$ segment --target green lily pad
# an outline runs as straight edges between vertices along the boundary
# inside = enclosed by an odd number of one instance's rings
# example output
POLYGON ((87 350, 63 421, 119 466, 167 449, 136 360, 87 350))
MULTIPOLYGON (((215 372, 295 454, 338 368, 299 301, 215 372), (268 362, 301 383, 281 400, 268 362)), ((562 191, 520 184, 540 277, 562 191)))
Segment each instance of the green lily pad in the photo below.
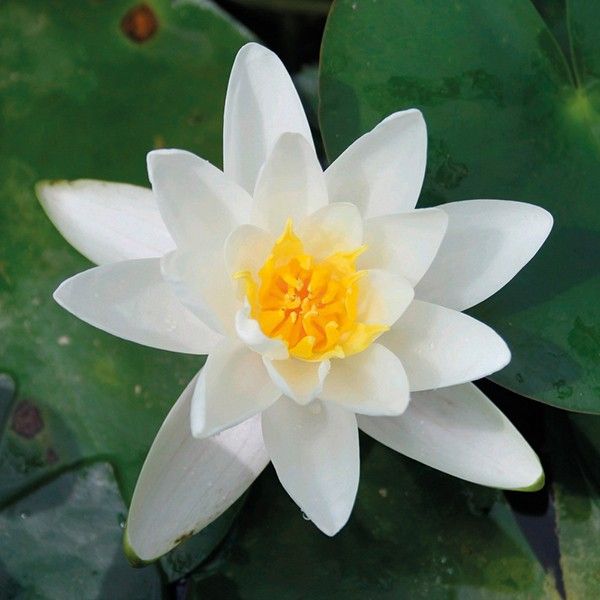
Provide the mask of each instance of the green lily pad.
POLYGON ((513 391, 566 409, 600 413, 600 269, 600 211, 598 207, 600 171, 600 4, 592 0, 572 0, 568 4, 539 1, 550 27, 529 0, 438 2, 431 0, 403 0, 399 2, 376 2, 364 0, 337 0, 330 13, 323 44, 320 82, 322 131, 329 159, 335 159, 351 142, 394 111, 416 106, 424 112, 429 132, 428 166, 421 206, 472 198, 507 198, 535 203, 545 207, 555 216, 555 228, 545 246, 517 278, 471 313, 493 326, 508 341, 514 357, 510 365, 492 378, 513 391))
POLYGON ((33 598, 47 600, 63 600, 67 598, 109 598, 113 600, 143 600, 161 597, 161 580, 155 567, 138 571, 129 566, 121 550, 122 528, 126 510, 116 485, 111 466, 99 463, 62 474, 53 481, 0 512, 0 597, 5 598, 33 598))
POLYGON ((549 424, 553 468, 554 472, 553 493, 557 521, 556 526, 560 550, 560 563, 566 595, 570 600, 581 600, 597 597, 600 591, 600 548, 598 544, 600 533, 600 418, 587 415, 576 415, 571 424, 555 415, 549 424))
POLYGON ((237 49, 247 40, 247 34, 208 3, 163 0, 98 2, 90 0, 74 3, 64 0, 48 3, 31 0, 8 0, 0 5, 0 130, 0 370, 12 374, 18 386, 18 398, 6 420, 0 453, 0 503, 4 503, 62 469, 85 460, 102 458, 113 465, 124 499, 129 499, 147 450, 166 413, 195 372, 201 367, 204 359, 148 349, 113 337, 82 323, 58 307, 50 297, 55 287, 64 279, 92 265, 71 248, 45 216, 34 195, 34 184, 41 179, 85 177, 147 185, 145 154, 154 147, 171 146, 187 148, 219 164, 221 157, 222 112, 228 76, 237 49))
POLYGON ((361 435, 361 481, 357 501, 349 524, 333 538, 329 538, 303 519, 299 510, 282 488, 271 467, 265 472, 254 486, 229 547, 213 563, 194 575, 190 599, 227 597, 247 600, 280 599, 373 600, 403 598, 435 600, 459 598, 558 598, 552 578, 543 571, 522 535, 501 493, 454 479, 408 459, 361 435))

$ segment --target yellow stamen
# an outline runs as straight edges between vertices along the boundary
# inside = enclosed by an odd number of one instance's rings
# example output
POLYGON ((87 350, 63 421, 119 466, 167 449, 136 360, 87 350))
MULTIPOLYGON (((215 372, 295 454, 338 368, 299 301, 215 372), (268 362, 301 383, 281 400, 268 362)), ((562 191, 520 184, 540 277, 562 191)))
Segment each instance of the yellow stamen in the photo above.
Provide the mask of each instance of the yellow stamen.
POLYGON ((365 251, 366 245, 347 252, 338 252, 320 261, 305 252, 302 242, 294 233, 291 220, 287 221, 283 234, 274 245, 271 253, 258 273, 259 282, 255 282, 249 272, 236 273, 234 277, 246 283, 246 293, 251 309, 251 315, 259 324, 265 335, 282 340, 287 344, 290 355, 306 361, 317 361, 335 357, 340 358, 361 352, 389 327, 382 325, 365 324, 357 321, 359 282, 366 272, 356 270, 356 259, 365 251))

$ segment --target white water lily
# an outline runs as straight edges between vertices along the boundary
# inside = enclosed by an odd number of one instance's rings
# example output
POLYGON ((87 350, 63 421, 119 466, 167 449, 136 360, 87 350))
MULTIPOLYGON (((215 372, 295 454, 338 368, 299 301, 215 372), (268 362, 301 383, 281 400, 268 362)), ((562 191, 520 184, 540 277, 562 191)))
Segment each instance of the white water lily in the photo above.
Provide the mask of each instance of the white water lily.
POLYGON ((536 489, 543 484, 543 472, 535 453, 508 420, 470 381, 489 375, 507 365, 511 356, 505 342, 489 327, 462 312, 498 291, 533 257, 551 230, 552 218, 545 210, 528 204, 495 200, 458 201, 436 209, 415 209, 425 172, 427 135, 423 117, 417 109, 394 113, 355 142, 324 173, 318 162, 306 117, 290 78, 276 55, 253 42, 240 49, 232 71, 224 107, 224 171, 183 150, 156 150, 147 155, 152 191, 125 184, 84 181, 39 184, 38 193, 46 212, 67 240, 98 266, 66 280, 55 292, 56 301, 82 320, 122 338, 170 351, 209 355, 206 364, 177 400, 153 443, 137 483, 127 525, 126 544, 130 553, 143 562, 159 557, 187 535, 203 528, 234 503, 271 460, 282 484, 307 517, 326 534, 333 535, 349 520, 359 481, 359 428, 400 453, 469 481, 500 488, 536 489))

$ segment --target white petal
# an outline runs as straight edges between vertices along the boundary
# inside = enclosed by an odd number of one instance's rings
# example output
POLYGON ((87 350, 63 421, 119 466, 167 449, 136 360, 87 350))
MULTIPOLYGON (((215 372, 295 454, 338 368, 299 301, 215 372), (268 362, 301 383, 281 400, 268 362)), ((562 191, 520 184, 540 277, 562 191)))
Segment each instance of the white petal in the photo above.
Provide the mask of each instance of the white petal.
POLYGON ((330 370, 330 361, 311 362, 303 361, 292 358, 285 360, 271 360, 267 357, 263 357, 263 361, 271 378, 284 395, 303 405, 307 404, 319 396, 323 388, 323 384, 330 370))
POLYGON ((255 43, 248 43, 239 51, 231 71, 225 104, 223 140, 224 171, 229 178, 235 181, 249 193, 253 193, 260 169, 266 161, 280 135, 286 132, 300 133, 312 146, 312 138, 309 125, 300 100, 289 75, 279 58, 269 50, 255 43))
POLYGON ((414 294, 413 288, 404 277, 382 270, 375 269, 367 271, 366 275, 359 282, 358 320, 365 323, 391 326, 402 314, 413 300, 414 294))
POLYGON ((259 416, 254 417, 213 437, 199 440, 192 437, 190 426, 190 405, 196 378, 187 387, 171 410, 156 437, 143 466, 133 496, 127 522, 125 549, 131 558, 149 561, 156 559, 178 544, 181 539, 204 528, 219 516, 239 498, 268 463, 269 459, 263 442, 259 416))
POLYGON ((318 401, 308 406, 302 406, 283 396, 277 403, 262 414, 262 430, 265 444, 282 485, 310 520, 322 531, 332 537, 342 528, 349 518, 356 496, 359 478, 359 445, 355 414, 336 406, 324 404, 318 401))
POLYGON ((522 436, 492 402, 472 384, 463 384, 458 386, 414 394, 406 412, 398 417, 359 417, 359 424, 362 430, 384 444, 397 451, 432 467, 468 481, 488 486, 506 489, 539 489, 543 484, 543 472, 538 458, 522 436))
POLYGON ((334 402, 356 413, 371 415, 398 415, 404 412, 409 402, 409 391, 408 380, 402 364, 398 357, 382 345, 375 343, 362 352, 341 360, 334 360, 331 371, 325 382, 320 398, 325 401, 334 402))
POLYGON ((207 437, 243 421, 272 405, 282 393, 272 382, 265 369, 259 354, 251 351, 240 341, 225 338, 210 354, 200 374, 193 396, 191 412, 191 424, 193 436, 201 438, 207 437))
POLYGON ((447 227, 448 217, 444 211, 437 209, 423 209, 401 214, 381 216, 365 221, 365 243, 368 249, 359 259, 359 267, 365 269, 381 269, 404 276, 414 286, 421 279, 433 261, 442 241, 447 227))
POLYGON ((253 225, 244 224, 235 229, 228 237, 225 242, 225 260, 228 272, 232 276, 241 271, 248 271, 256 278, 260 269, 268 257, 271 252, 276 240, 274 236, 268 232, 260 228, 253 225))
POLYGON ((226 238, 235 227, 242 223, 247 222, 252 201, 249 195, 237 184, 227 179, 221 171, 206 161, 189 152, 178 150, 156 150, 149 153, 147 159, 149 178, 164 221, 176 242, 178 247, 185 250, 199 250, 210 254, 214 248, 221 248, 226 238))
POLYGON ((415 290, 418 298, 459 310, 464 310, 481 302, 503 287, 531 260, 548 236, 553 224, 552 216, 546 210, 530 204, 498 200, 470 200, 472 201, 454 202, 440 206, 449 216, 448 230, 433 263, 415 290))
POLYGON ((66 240, 82 254, 96 264, 104 264, 132 259, 162 256, 173 249, 175 245, 163 222, 151 190, 133 185, 90 180, 40 182, 36 187, 36 193, 46 213, 66 240))
POLYGON ((333 203, 325 206, 307 217, 298 227, 297 234, 302 241, 306 252, 322 260, 335 252, 355 250, 363 244, 363 220, 357 207, 349 203, 333 203))
POLYGON ((324 176, 313 147, 302 135, 293 133, 284 133, 276 142, 258 178, 254 195, 254 204, 252 210, 252 223, 278 236, 282 233, 287 221, 291 218, 295 224, 299 224, 305 217, 328 203, 324 176))
POLYGON ((362 136, 340 155, 326 171, 326 180, 331 202, 351 202, 357 205, 365 218, 404 212, 413 209, 419 196, 424 176, 427 156, 427 135, 425 123, 420 111, 412 109, 392 114, 386 118, 371 131, 362 136))
POLYGON ((147 346, 184 353, 205 354, 211 351, 222 337, 207 326, 183 306, 161 276, 160 259, 151 258, 119 262, 92 268, 63 282, 54 293, 55 300, 64 308, 89 324, 122 338, 147 346))
POLYGON ((188 252, 174 251, 161 259, 161 267, 164 279, 168 282, 181 302, 203 321, 219 333, 235 335, 235 315, 241 304, 236 295, 236 289, 233 281, 226 270, 223 252, 217 252, 210 257, 196 252, 188 252))
POLYGON ((501 337, 485 324, 465 314, 433 304, 415 300, 390 330, 382 335, 379 341, 399 357, 407 372, 411 391, 434 389, 472 381, 484 377, 505 367, 510 361, 510 351, 501 337))
POLYGON ((289 355, 287 345, 281 340, 267 337, 262 331, 258 322, 250 317, 250 307, 246 301, 245 305, 237 312, 235 325, 237 334, 241 341, 254 351, 271 359, 280 360, 287 359, 289 355))

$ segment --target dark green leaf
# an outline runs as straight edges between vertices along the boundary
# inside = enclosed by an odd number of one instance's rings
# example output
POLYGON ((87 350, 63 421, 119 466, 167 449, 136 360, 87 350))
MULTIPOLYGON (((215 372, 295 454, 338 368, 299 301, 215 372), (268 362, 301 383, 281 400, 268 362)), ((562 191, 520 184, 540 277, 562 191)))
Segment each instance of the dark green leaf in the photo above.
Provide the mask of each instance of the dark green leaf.
POLYGON ((575 57, 565 53, 530 0, 504 0, 499 2, 414 0, 392 1, 339 0, 334 6, 327 25, 323 47, 320 84, 322 132, 330 160, 391 112, 415 106, 424 112, 429 132, 429 163, 421 206, 472 198, 505 198, 536 203, 550 209, 556 220, 555 229, 541 252, 507 287, 471 312, 498 330, 508 342, 514 355, 510 365, 493 379, 518 393, 572 410, 600 412, 600 273, 600 212, 597 205, 600 186, 600 4, 591 0, 573 0, 562 14, 559 2, 552 2, 552 30, 558 32, 561 15, 570 15, 571 22, 563 24, 575 57))

